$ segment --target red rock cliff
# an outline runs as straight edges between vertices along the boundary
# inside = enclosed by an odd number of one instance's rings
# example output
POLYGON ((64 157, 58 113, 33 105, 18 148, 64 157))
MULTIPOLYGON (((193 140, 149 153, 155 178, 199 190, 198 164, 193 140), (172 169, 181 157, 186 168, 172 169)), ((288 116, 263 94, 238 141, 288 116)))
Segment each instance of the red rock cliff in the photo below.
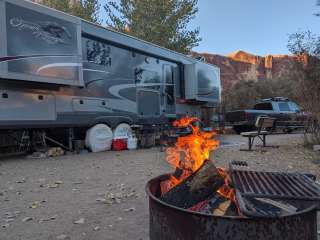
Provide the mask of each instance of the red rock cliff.
POLYGON ((206 61, 219 67, 221 72, 221 80, 223 89, 228 89, 241 80, 254 80, 256 81, 266 79, 284 78, 289 76, 293 64, 297 61, 295 57, 287 55, 268 55, 264 57, 258 56, 242 51, 236 51, 226 56, 204 53, 194 53, 195 57, 196 56, 204 57, 206 61))

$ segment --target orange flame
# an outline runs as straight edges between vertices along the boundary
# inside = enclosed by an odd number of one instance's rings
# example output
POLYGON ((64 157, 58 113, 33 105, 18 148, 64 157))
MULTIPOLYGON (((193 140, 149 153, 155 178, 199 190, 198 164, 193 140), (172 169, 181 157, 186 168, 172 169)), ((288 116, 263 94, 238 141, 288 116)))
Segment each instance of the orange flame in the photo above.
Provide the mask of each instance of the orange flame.
POLYGON ((190 135, 178 137, 175 147, 168 148, 166 152, 167 156, 166 161, 175 169, 179 169, 183 171, 179 178, 174 177, 176 176, 171 175, 170 179, 161 183, 161 190, 163 195, 165 193, 185 179, 200 168, 203 164, 205 160, 209 158, 210 152, 216 149, 219 145, 219 141, 213 138, 217 134, 213 131, 209 132, 202 132, 199 127, 195 123, 201 121, 197 118, 193 117, 186 117, 176 120, 173 124, 174 127, 185 128, 191 128, 192 131, 190 135))

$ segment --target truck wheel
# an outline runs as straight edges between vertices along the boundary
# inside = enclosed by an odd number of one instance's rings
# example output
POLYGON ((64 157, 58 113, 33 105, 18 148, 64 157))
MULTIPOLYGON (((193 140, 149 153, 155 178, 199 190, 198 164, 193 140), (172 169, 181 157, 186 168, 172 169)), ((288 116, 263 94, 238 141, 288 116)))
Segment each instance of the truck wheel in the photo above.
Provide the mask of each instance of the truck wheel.
POLYGON ((93 152, 99 152, 109 150, 111 149, 112 140, 113 138, 113 134, 111 128, 104 124, 98 124, 94 126, 87 130, 86 134, 85 145, 93 152))
POLYGON ((114 139, 120 139, 124 138, 126 139, 130 136, 132 135, 132 130, 130 126, 131 125, 129 125, 125 123, 123 123, 119 124, 114 130, 114 134, 113 135, 114 139))

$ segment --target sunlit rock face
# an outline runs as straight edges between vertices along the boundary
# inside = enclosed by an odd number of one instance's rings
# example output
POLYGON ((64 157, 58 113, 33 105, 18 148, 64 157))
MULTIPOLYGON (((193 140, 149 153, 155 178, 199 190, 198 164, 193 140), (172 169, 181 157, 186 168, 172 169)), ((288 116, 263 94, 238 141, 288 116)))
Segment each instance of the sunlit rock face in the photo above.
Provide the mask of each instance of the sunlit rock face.
POLYGON ((293 73, 295 64, 297 60, 294 56, 284 55, 275 55, 259 56, 255 55, 242 51, 236 51, 226 56, 216 55, 218 54, 198 53, 193 53, 193 56, 205 58, 206 61, 219 67, 221 72, 221 79, 222 85, 224 89, 230 89, 233 85, 242 80, 252 80, 256 81, 268 79, 277 79, 281 78, 285 79, 290 77, 293 73))

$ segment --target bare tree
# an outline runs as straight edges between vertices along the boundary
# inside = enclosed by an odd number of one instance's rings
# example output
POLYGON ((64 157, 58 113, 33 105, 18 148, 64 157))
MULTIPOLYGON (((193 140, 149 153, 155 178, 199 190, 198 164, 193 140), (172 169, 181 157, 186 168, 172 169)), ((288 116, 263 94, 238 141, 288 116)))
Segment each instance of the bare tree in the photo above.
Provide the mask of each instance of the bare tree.
POLYGON ((308 125, 309 129, 312 134, 307 136, 307 142, 313 144, 320 144, 320 75, 320 37, 315 35, 308 31, 304 32, 301 32, 290 35, 289 40, 288 47, 291 52, 296 55, 299 60, 296 67, 301 70, 299 75, 297 76, 298 82, 298 87, 297 96, 299 99, 305 110, 311 113, 311 117, 308 125))

